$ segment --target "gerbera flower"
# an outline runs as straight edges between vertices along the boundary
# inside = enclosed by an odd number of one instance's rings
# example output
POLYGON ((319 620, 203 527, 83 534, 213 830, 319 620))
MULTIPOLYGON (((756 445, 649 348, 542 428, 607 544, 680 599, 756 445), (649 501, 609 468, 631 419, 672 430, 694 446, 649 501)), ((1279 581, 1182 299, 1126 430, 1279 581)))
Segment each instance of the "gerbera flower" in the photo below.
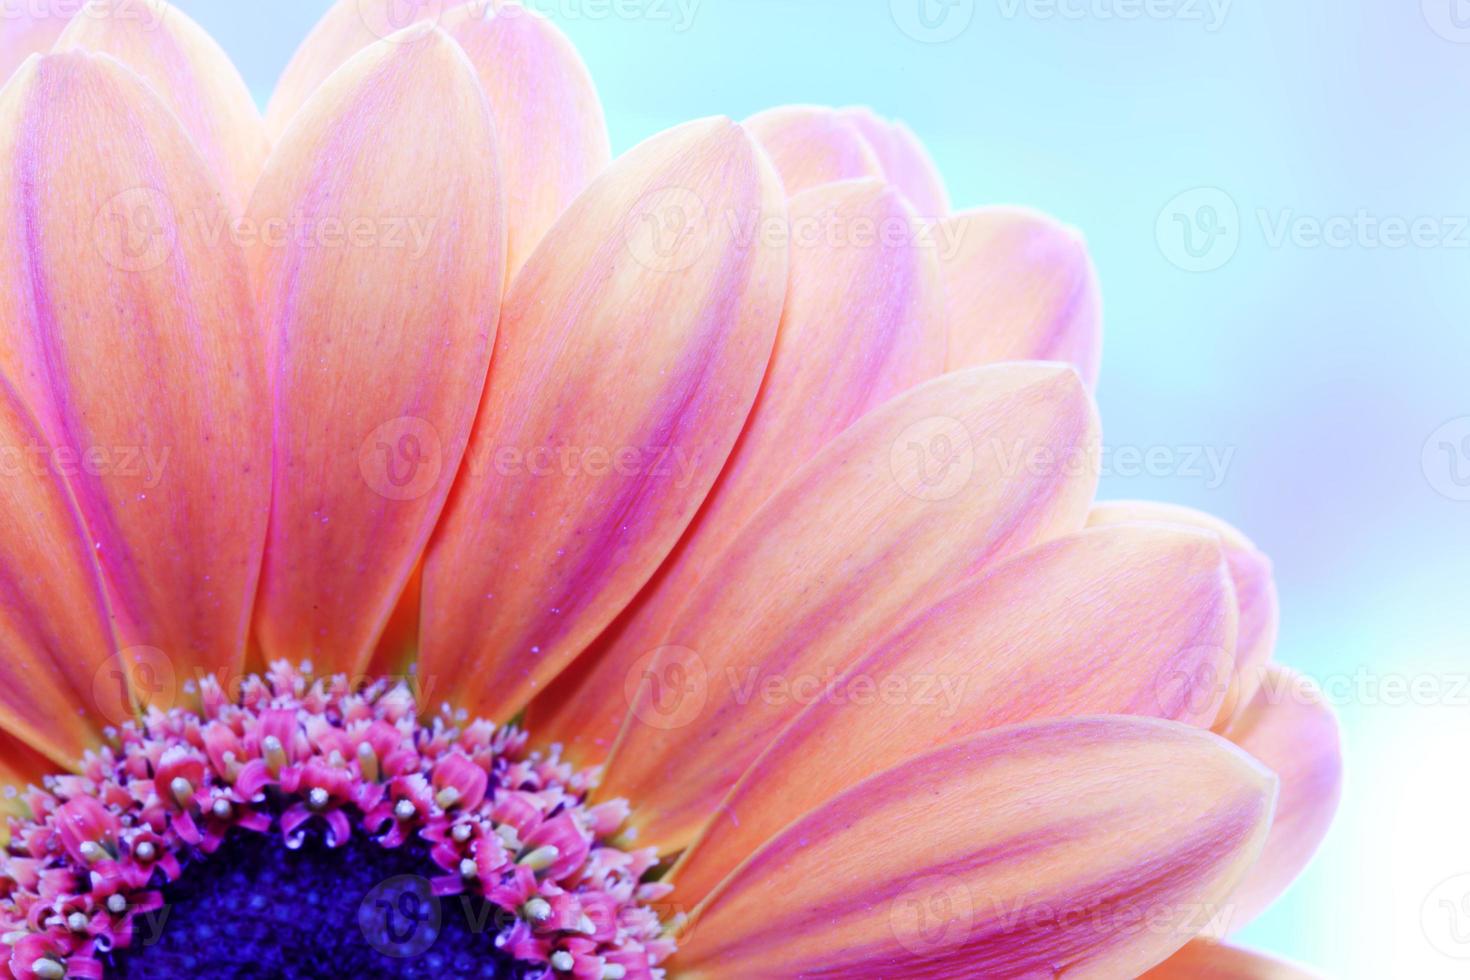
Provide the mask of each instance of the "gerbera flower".
POLYGON ((402 26, 387 3, 342 0, 298 51, 262 120, 218 45, 166 5, 93 1, 57 32, 40 17, 28 59, 0 94, 0 466, 0 783, 11 786, 0 874, 0 976, 332 976, 639 977, 1289 975, 1290 970, 1213 943, 1269 904, 1309 858, 1335 806, 1339 768, 1332 716, 1293 673, 1270 665, 1277 606, 1268 561, 1234 529, 1192 511, 1147 504, 1094 505, 1099 302, 1087 252, 1073 232, 1030 212, 991 209, 950 216, 942 181, 913 134, 866 111, 798 107, 677 127, 611 163, 601 109, 578 55, 546 21, 513 6, 462 5, 402 26))

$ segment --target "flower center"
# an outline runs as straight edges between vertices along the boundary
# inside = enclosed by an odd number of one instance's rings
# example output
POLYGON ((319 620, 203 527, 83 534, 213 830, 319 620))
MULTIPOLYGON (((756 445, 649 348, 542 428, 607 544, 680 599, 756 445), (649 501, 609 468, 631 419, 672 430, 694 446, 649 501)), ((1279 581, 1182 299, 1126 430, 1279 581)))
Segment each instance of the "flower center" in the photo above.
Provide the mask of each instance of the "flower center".
POLYGON ((230 699, 212 679, 199 687, 199 711, 155 711, 109 735, 109 744, 86 758, 80 774, 53 777, 24 795, 31 814, 9 821, 10 843, 0 854, 0 965, 20 980, 109 976, 283 977, 644 977, 673 950, 651 905, 669 888, 645 879, 657 861, 652 850, 629 852, 612 843, 629 811, 621 801, 588 806, 593 779, 551 755, 527 751, 525 733, 484 723, 457 724, 447 714, 421 725, 407 689, 382 682, 354 690, 343 677, 311 681, 308 671, 277 664, 265 677, 248 677, 230 699))

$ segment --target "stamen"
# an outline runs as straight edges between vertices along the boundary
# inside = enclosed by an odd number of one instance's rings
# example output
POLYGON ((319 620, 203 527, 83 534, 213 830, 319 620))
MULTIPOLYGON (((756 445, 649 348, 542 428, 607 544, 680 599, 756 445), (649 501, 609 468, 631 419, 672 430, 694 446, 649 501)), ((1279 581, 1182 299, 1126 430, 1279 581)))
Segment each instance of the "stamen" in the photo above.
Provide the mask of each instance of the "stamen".
POLYGON ((284 768, 287 762, 283 746, 279 738, 273 735, 268 735, 262 741, 262 748, 267 769, 273 778, 279 778, 280 773, 284 768))
MULTIPOLYGON (((156 851, 154 846, 151 842, 143 841, 137 845, 134 851, 135 856, 141 861, 145 863, 149 863, 153 861, 156 855, 156 851)), ((220 803, 223 802, 228 806, 228 802, 221 800, 215 802, 215 812, 218 813, 220 803)))
POLYGON ((565 951, 557 951, 551 956, 550 961, 553 969, 563 972, 570 972, 575 965, 575 961, 571 954, 565 951))
POLYGON ((36 961, 33 967, 34 974, 43 980, 64 980, 66 973, 66 967, 59 961, 49 958, 43 958, 36 961))
POLYGON ((91 864, 101 860, 104 855, 104 851, 100 845, 92 841, 85 841, 80 844, 79 850, 84 859, 91 864))
POLYGON ((538 897, 530 900, 523 907, 523 912, 526 918, 537 923, 544 923, 551 919, 553 912, 551 905, 546 901, 538 897))
POLYGON ((188 780, 182 777, 176 777, 170 783, 170 791, 181 808, 187 809, 193 800, 194 788, 188 780))
POLYGON ((454 806, 459 800, 460 796, 459 790, 452 786, 447 786, 440 790, 434 800, 441 810, 447 810, 454 806))
POLYGON ((114 894, 108 897, 106 904, 109 911, 115 915, 120 915, 127 911, 128 905, 127 899, 122 894, 114 894))
POLYGON ((326 790, 320 787, 316 787, 311 790, 308 795, 307 802, 309 807, 314 810, 319 811, 325 808, 330 800, 330 796, 326 790))
POLYGON ((67 926, 74 932, 80 933, 86 931, 89 924, 89 920, 86 915, 80 912, 72 912, 67 919, 67 926))
POLYGON ((357 755, 358 763, 364 779, 370 782, 379 782, 379 764, 376 752, 370 744, 364 741, 358 744, 357 755))
POLYGON ((229 820, 233 813, 233 809, 229 800, 221 797, 216 799, 211 806, 211 812, 218 818, 222 820, 229 820))
POLYGON ((402 799, 394 806, 394 815, 401 821, 407 821, 413 819, 417 812, 415 807, 411 801, 407 799, 402 799))
POLYGON ((560 855, 559 849, 553 845, 544 845, 525 855, 519 860, 519 864, 537 872, 546 870, 554 864, 560 855))

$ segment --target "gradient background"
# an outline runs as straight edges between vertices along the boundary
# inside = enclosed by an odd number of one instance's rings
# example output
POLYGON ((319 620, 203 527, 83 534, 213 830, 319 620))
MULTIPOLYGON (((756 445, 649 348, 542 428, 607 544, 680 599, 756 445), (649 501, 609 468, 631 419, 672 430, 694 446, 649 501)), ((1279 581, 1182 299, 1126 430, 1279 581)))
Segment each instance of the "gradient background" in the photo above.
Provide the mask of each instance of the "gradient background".
MULTIPOLYGON (((1010 202, 1048 210, 1086 232, 1104 283, 1107 331, 1100 398, 1108 447, 1167 448, 1176 464, 1152 475, 1108 474, 1104 497, 1156 497, 1208 509, 1238 524, 1275 558, 1285 614, 1278 656, 1324 682, 1344 723, 1349 779, 1339 821, 1312 868, 1241 941, 1345 977, 1470 976, 1470 352, 1470 191, 1465 93, 1470 87, 1470 4, 1462 0, 1401 0, 1391 4, 1318 0, 619 0, 528 0, 576 40, 599 85, 617 152, 670 125, 712 113, 739 117, 785 102, 862 103, 906 120, 934 151, 959 208, 1010 202), (1336 245, 1274 234, 1284 220, 1308 231, 1343 216, 1354 221, 1336 245), (1419 242, 1388 248, 1373 226, 1422 219, 1419 242), (1185 465, 1194 451, 1230 454, 1223 481, 1185 465)), ((263 104, 275 77, 329 0, 178 0, 226 46, 263 104)))

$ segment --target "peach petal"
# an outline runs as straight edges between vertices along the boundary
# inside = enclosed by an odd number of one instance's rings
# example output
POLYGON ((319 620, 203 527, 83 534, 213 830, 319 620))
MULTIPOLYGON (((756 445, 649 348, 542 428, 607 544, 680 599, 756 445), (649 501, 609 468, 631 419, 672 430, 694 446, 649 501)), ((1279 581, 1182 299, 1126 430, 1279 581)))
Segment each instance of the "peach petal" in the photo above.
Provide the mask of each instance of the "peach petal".
POLYGON ((1246 756, 1209 732, 1161 721, 1102 717, 1062 720, 995 730, 921 756, 872 777, 791 825, 730 873, 711 897, 694 910, 669 968, 685 978, 859 976, 1027 978, 1059 974, 1085 979, 1133 976, 1163 960, 1193 937, 1210 909, 1220 906, 1260 851, 1271 817, 1274 779, 1246 756))
POLYGON ((56 42, 56 51, 80 49, 111 55, 141 75, 177 116, 230 196, 232 214, 241 214, 270 151, 263 124, 247 86, 221 47, 195 22, 162 0, 91 0, 56 42))
POLYGON ((745 125, 769 156, 781 177, 789 197, 828 183, 865 178, 882 178, 884 174, 882 163, 859 129, 833 109, 815 106, 785 106, 764 111, 749 118, 745 125))
POLYGON ((1040 542, 1079 529, 1095 487, 1097 426, 1092 402, 1074 371, 1062 365, 1012 364, 946 375, 914 389, 863 417, 801 468, 753 517, 689 597, 663 644, 633 665, 620 690, 633 703, 600 793, 640 801, 632 819, 642 842, 669 853, 688 844, 722 797, 800 707, 795 698, 765 696, 768 679, 817 678, 842 671, 928 598, 948 591, 964 577, 1040 542))
POLYGON ((490 113, 470 65, 453 41, 435 28, 411 28, 423 39, 380 41, 351 60, 318 90, 274 152, 247 214, 246 227, 261 230, 248 255, 258 292, 275 388, 275 478, 270 531, 256 629, 266 657, 312 658, 319 669, 362 672, 402 593, 444 505, 465 447, 488 369, 504 278, 504 226, 490 113))
POLYGON ((423 23, 437 26, 446 12, 459 5, 462 0, 337 0, 300 45, 277 82, 265 113, 266 134, 273 143, 279 141, 290 123, 318 88, 339 68, 360 51, 382 40, 396 38, 395 43, 416 43, 423 36, 399 34, 405 29, 423 23))
POLYGON ((906 194, 919 214, 931 220, 941 219, 950 212, 950 200, 942 176, 925 146, 904 123, 880 118, 870 110, 861 106, 842 110, 842 116, 856 126, 874 150, 888 179, 906 194))
POLYGON ((1216 728, 1221 729, 1250 702, 1261 683, 1275 647, 1279 621, 1279 605, 1271 561, 1241 532, 1222 520, 1190 508, 1152 502, 1122 501, 1096 504, 1087 521, 1092 527, 1121 522, 1157 522, 1204 529, 1218 535, 1222 542, 1234 582, 1239 610, 1240 629, 1233 674, 1218 681, 1227 692, 1216 728))
POLYGON ((1294 965, 1275 960, 1250 951, 1202 940, 1195 940, 1185 946, 1163 963, 1142 975, 1141 980, 1314 980, 1316 975, 1294 965))
POLYGON ((704 120, 659 135, 613 164, 563 216, 514 282, 503 315, 492 374, 464 470, 424 565, 422 678, 474 676, 477 684, 454 695, 471 712, 502 721, 515 715, 613 620, 672 550, 722 469, 756 396, 774 345, 789 264, 784 244, 760 231, 786 219, 779 181, 742 129, 726 120, 704 120))
POLYGON ((49 52, 81 5, 77 0, 28 0, 6 11, 6 15, 0 19, 0 84, 10 79, 29 56, 49 52))
POLYGON ((475 66, 495 121, 507 203, 508 254, 507 280, 514 277, 558 217, 610 162, 609 138, 602 108, 588 70, 571 42, 547 18, 514 4, 470 4, 446 12, 441 25, 461 46, 475 66))
POLYGON ((949 302, 950 337, 949 370, 980 364, 1019 359, 1057 360, 1074 364, 1090 387, 1096 384, 1101 350, 1101 301, 1096 273, 1080 234, 1041 214, 1014 208, 986 208, 958 214, 938 224, 933 234, 940 247, 949 302))
POLYGON ((1282 785, 1279 803, 1263 855, 1232 898, 1231 916, 1215 930, 1217 935, 1237 931, 1247 925, 1279 897, 1308 864, 1327 833, 1342 795, 1341 741, 1336 716, 1314 683, 1287 668, 1273 665, 1266 669, 1264 680, 1247 707, 1223 734, 1277 774, 1282 785))
MULTIPOLYGON (((111 650, 109 627, 92 557, 85 544, 85 533, 75 517, 62 476, 52 464, 48 444, 7 383, 0 380, 0 650, 0 727, 64 767, 76 764, 84 750, 96 744, 101 727, 113 720, 98 712, 93 695, 94 683, 111 684, 105 672, 111 650)), ((0 759, 0 782, 13 782, 0 759)), ((25 761, 23 754, 4 752, 17 763, 25 761)), ((123 693, 115 700, 118 707, 131 702, 123 693)))
POLYGON ((770 368, 745 430, 725 470, 688 533, 630 609, 533 705, 528 725, 542 739, 563 743, 569 756, 586 765, 602 762, 627 712, 624 699, 606 693, 620 691, 629 668, 667 632, 685 597, 755 512, 790 475, 797 461, 808 459, 855 420, 910 387, 942 372, 946 336, 936 257, 914 237, 916 218, 893 187, 871 180, 825 185, 791 199, 791 227, 812 231, 813 239, 795 241, 786 305, 770 368), (909 229, 891 240, 861 238, 875 229, 909 229))
MULTIPOLYGON (((198 669, 230 675, 240 668, 265 531, 269 492, 268 411, 254 308, 243 258, 231 240, 212 240, 209 229, 225 215, 219 185, 174 115, 135 73, 106 56, 72 51, 34 59, 0 95, 0 211, 4 216, 0 264, 10 278, 0 295, 0 367, 32 412, 61 469, 103 582, 118 647, 154 647, 154 664, 180 681, 198 669)), ((155 692, 165 707, 178 689, 155 692)))
POLYGON ((1071 715, 1106 714, 1150 716, 1205 727, 1215 718, 1222 693, 1207 683, 1202 701, 1191 697, 1194 678, 1214 678, 1228 666, 1235 642, 1235 603, 1221 548, 1212 535, 1156 526, 1124 525, 1082 532, 1026 551, 921 610, 902 628, 820 693, 762 755, 720 805, 710 826, 673 871, 677 900, 689 905, 707 895, 726 872, 787 824, 864 779, 924 752, 1005 725, 1071 715))

